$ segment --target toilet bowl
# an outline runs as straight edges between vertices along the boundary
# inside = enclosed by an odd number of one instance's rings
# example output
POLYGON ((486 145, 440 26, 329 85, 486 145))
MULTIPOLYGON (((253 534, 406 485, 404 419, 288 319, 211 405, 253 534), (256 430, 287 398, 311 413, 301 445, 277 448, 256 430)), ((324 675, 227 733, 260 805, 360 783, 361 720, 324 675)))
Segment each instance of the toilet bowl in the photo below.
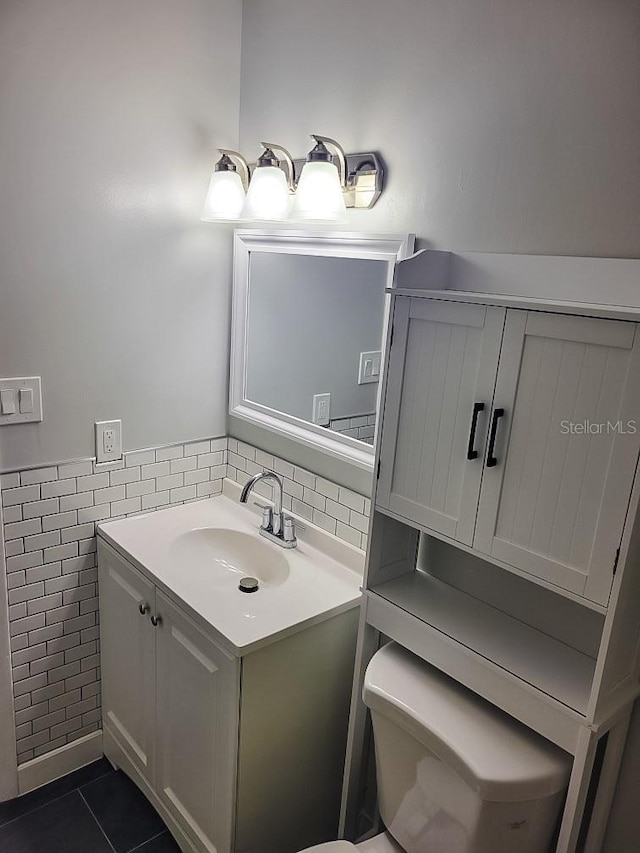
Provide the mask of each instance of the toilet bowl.
POLYGON ((387 832, 355 845, 343 841, 331 842, 307 849, 307 853, 472 853, 546 853, 551 842, 571 770, 571 757, 509 716, 395 643, 388 643, 373 656, 365 675, 363 698, 371 712, 375 749, 379 812, 387 832))

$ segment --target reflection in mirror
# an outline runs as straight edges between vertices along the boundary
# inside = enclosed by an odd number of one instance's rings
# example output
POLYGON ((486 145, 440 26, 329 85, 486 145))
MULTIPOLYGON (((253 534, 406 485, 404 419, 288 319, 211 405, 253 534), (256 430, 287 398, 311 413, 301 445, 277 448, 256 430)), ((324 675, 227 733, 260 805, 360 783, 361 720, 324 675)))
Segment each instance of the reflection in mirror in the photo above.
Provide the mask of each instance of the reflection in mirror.
POLYGON ((387 297, 384 289, 392 286, 395 264, 413 251, 413 236, 239 229, 235 232, 232 337, 229 411, 233 415, 370 471, 373 467, 377 406, 384 346, 387 297))
POLYGON ((246 398, 251 401, 373 445, 382 340, 384 303, 387 278, 386 265, 369 259, 257 253, 251 257, 249 275, 246 364, 246 398))

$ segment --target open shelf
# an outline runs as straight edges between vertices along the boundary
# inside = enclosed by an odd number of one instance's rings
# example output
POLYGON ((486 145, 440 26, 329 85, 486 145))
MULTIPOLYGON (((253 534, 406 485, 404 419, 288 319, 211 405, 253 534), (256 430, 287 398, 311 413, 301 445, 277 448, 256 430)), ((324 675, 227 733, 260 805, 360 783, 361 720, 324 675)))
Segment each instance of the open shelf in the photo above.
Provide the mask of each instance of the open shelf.
POLYGON ((562 588, 555 584, 496 558, 490 554, 478 552, 476 549, 461 542, 454 540, 438 531, 418 524, 412 520, 408 519, 384 506, 376 504, 375 512, 387 518, 409 527, 462 552, 508 572, 514 576, 564 598, 603 616, 607 614, 607 606, 598 603, 590 600, 581 595, 562 588))
POLYGON ((374 587, 373 592, 475 653, 580 714, 586 715, 595 669, 594 659, 534 628, 422 571, 413 571, 374 587))

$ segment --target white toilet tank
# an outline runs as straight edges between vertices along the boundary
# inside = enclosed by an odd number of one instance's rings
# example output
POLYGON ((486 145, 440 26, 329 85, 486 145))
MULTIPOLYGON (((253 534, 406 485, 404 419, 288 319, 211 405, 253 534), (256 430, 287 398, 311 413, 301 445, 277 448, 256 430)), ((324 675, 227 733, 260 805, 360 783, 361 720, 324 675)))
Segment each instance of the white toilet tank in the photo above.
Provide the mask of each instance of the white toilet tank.
POLYGON ((571 757, 490 704, 393 642, 374 654, 366 672, 363 697, 372 715, 376 756, 379 810, 388 831, 407 853, 545 853, 549 848, 571 771, 571 757))

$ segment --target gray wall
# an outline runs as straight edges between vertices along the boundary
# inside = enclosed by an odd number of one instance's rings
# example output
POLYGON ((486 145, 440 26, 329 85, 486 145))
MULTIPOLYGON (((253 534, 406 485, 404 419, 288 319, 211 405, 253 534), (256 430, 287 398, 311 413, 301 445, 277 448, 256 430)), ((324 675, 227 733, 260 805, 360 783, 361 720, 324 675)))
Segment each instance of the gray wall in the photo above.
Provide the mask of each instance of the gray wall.
POLYGON ((629 730, 622 767, 616 789, 616 793, 608 824, 603 853, 632 853, 640 848, 640 816, 638 812, 640 800, 640 702, 636 702, 629 730))
POLYGON ((43 377, 44 422, 40 425, 0 427, 0 469, 93 455, 93 421, 108 418, 122 418, 125 450, 226 432, 231 229, 199 223, 199 214, 218 145, 236 146, 238 133, 241 18, 241 0, 3 0, 0 11, 0 376, 39 374, 43 377))
POLYGON ((637 151, 640 147, 640 3, 631 0, 324 0, 320 15, 317 4, 295 0, 249 0, 244 9, 241 105, 241 150, 257 154, 259 140, 273 138, 301 157, 311 148, 310 131, 336 137, 350 151, 379 149, 389 166, 387 189, 372 211, 351 215, 348 227, 375 231, 411 231, 439 249, 579 255, 638 256, 640 239, 637 151))
MULTIPOLYGON (((454 250, 625 257, 640 257, 640 49, 640 4, 635 0, 413 0, 324 0, 321 15, 315 4, 293 0, 249 0, 244 8, 240 138, 243 151, 259 151, 258 140, 274 138, 301 157, 309 148, 308 132, 324 133, 339 139, 348 151, 380 149, 389 167, 387 189, 372 212, 350 213, 349 229, 417 233, 421 245, 454 250)), ((621 853, 640 845, 640 823, 637 812, 640 753, 640 711, 633 724, 604 853, 621 853)), ((231 432, 261 445, 272 441, 247 425, 232 422, 231 432)), ((337 473, 345 480, 353 477, 346 465, 337 473)), ((300 453, 292 445, 289 457, 300 453)))
MULTIPOLYGON (((637 152, 640 148, 640 4, 633 0, 543 0, 513 3, 508 0, 325 0, 320 15, 315 4, 293 0, 249 0, 244 7, 240 131, 241 149, 251 156, 260 152, 259 140, 273 138, 301 157, 311 148, 310 131, 335 136, 350 151, 380 149, 389 168, 386 189, 373 211, 349 212, 348 230, 417 233, 419 245, 452 250, 633 257, 640 255, 640 187, 637 152)), ((230 433, 284 455, 299 456, 300 446, 274 445, 271 435, 231 418, 230 433)), ((370 489, 370 478, 343 465, 337 475, 350 488, 370 489)))
MULTIPOLYGON (((42 375, 45 422, 36 426, 0 427, 0 470, 93 455, 93 421, 121 417, 126 450, 226 432, 231 230, 198 223, 216 146, 237 145, 242 0, 1 0, 0 13, 0 376, 42 375)), ((15 747, 9 682, 5 584, 0 588, 0 801, 15 793, 15 747)), ((0 541, 0 577, 5 563, 0 541)))

